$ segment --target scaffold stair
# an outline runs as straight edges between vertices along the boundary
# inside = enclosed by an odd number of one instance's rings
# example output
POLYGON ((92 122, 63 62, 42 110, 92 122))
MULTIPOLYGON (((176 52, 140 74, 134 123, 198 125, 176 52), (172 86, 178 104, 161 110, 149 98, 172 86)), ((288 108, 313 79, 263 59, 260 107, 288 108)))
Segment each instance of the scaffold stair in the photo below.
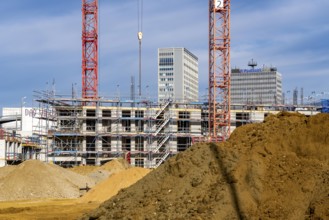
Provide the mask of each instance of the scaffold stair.
POLYGON ((170 120, 170 118, 168 118, 164 120, 163 123, 162 123, 158 126, 156 131, 154 132, 154 136, 157 136, 160 131, 162 130, 165 125, 167 125, 167 124, 170 120))
POLYGON ((165 144, 163 143, 167 143, 166 142, 170 137, 170 135, 167 136, 166 136, 161 140, 160 141, 160 142, 157 147, 153 152, 156 153, 158 152, 160 148, 165 144))
POLYGON ((163 105, 159 111, 158 109, 158 111, 154 117, 155 120, 167 107, 168 107, 171 102, 171 100, 168 100, 164 105, 164 107, 163 105))
POLYGON ((162 163, 163 162, 164 162, 169 155, 170 153, 168 150, 163 156, 154 167, 155 168, 159 167, 162 163))

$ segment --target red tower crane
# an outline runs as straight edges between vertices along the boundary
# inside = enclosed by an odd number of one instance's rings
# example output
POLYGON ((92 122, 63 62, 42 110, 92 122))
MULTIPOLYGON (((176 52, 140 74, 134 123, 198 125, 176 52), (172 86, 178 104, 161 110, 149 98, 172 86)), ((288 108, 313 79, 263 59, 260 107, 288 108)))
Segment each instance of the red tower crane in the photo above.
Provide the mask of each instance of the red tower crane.
POLYGON ((209 103, 209 131, 210 141, 213 142, 225 141, 230 135, 230 0, 209 0, 209 95, 208 99, 209 103))
POLYGON ((82 0, 82 98, 87 99, 98 99, 98 0, 82 0))

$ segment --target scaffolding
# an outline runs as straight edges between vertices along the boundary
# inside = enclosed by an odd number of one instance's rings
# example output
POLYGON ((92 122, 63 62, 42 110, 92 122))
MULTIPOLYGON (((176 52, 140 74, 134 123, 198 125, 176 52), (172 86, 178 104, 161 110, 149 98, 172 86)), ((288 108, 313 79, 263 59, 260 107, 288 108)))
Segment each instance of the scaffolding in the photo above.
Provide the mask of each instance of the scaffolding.
MULTIPOLYGON (((44 116, 54 116, 54 118, 47 118, 46 121, 55 120, 56 122, 49 126, 46 132, 40 128, 34 130, 39 133, 42 140, 45 136, 47 141, 42 142, 44 151, 46 156, 45 160, 65 167, 83 164, 90 165, 100 165, 118 157, 126 158, 132 165, 151 168, 156 168, 168 158, 189 147, 192 143, 192 131, 199 134, 201 123, 191 123, 192 118, 197 118, 197 122, 201 120, 199 104, 189 104, 175 103, 169 99, 164 103, 158 104, 148 100, 140 100, 134 101, 130 100, 108 99, 104 99, 92 100, 96 104, 93 106, 87 106, 83 104, 91 100, 77 98, 69 98, 50 96, 45 93, 41 96, 38 96, 37 102, 40 103, 39 109, 51 109, 55 112, 44 116)), ((40 117, 38 119, 45 119, 40 117)))
MULTIPOLYGON (((40 109, 51 109, 52 114, 45 114, 37 119, 43 119, 43 125, 47 125, 47 130, 36 129, 39 133, 40 144, 46 160, 65 167, 80 165, 100 165, 119 157, 125 158, 134 166, 156 168, 169 158, 186 149, 199 140, 207 140, 209 129, 209 113, 207 103, 199 102, 179 103, 169 99, 163 103, 158 103, 143 99, 138 100, 110 99, 106 98, 89 100, 78 98, 67 98, 59 96, 50 96, 45 93, 37 99, 40 109), (95 102, 93 106, 83 104, 87 102, 95 102)), ((262 122, 268 114, 284 111, 285 107, 280 105, 256 106, 242 104, 231 107, 231 124, 232 130, 245 124, 262 122)), ((317 113, 312 109, 311 114, 317 113)))
POLYGON ((26 160, 33 159, 40 159, 40 153, 42 148, 39 144, 39 142, 32 137, 23 137, 19 134, 14 131, 10 132, 0 129, 0 152, 1 166, 8 165, 15 165, 20 163, 26 160))

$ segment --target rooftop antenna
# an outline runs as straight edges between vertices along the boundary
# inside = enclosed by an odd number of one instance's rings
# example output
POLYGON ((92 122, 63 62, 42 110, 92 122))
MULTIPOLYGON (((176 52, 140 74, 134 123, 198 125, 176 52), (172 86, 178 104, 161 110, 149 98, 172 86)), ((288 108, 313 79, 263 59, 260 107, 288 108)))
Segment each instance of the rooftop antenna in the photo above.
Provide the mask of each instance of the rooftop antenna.
POLYGON ((300 97, 300 101, 301 105, 305 104, 303 103, 304 97, 304 91, 302 86, 300 93, 301 91, 300 97))
POLYGON ((135 83, 134 76, 131 76, 131 100, 135 101, 135 83))
POLYGON ((55 79, 53 78, 51 89, 50 94, 50 96, 54 97, 55 95, 55 79))
POLYGON ((252 60, 248 62, 248 66, 249 66, 253 69, 257 66, 257 62, 252 59, 252 60))

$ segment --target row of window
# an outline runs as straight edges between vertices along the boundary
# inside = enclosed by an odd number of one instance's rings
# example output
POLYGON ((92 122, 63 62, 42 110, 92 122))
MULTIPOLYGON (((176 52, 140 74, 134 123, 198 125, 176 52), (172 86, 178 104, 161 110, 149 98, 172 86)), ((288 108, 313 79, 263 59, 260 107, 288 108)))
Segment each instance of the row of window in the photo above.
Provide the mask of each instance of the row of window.
POLYGON ((160 78, 160 81, 163 81, 161 82, 166 81, 173 81, 175 79, 171 78, 160 78))
POLYGON ((186 56, 184 56, 184 57, 187 62, 188 63, 192 65, 197 68, 198 66, 198 65, 195 61, 191 59, 186 56))
POLYGON ((173 68, 161 68, 158 70, 163 71, 173 71, 173 68))
POLYGON ((268 90, 274 89, 272 90, 282 90, 282 86, 280 85, 266 84, 256 83, 252 84, 235 84, 231 85, 232 90, 244 90, 242 91, 251 90, 268 90))
POLYGON ((163 52, 158 54, 160 55, 158 56, 171 56, 175 53, 171 52, 163 52))
POLYGON ((174 62, 173 58, 159 58, 159 63, 173 63, 174 62))
POLYGON ((196 74, 185 69, 184 70, 184 75, 196 80, 198 80, 198 74, 196 74))
POLYGON ((270 82, 274 82, 278 81, 274 78, 269 78, 263 77, 261 78, 231 78, 232 83, 233 82, 237 81, 237 82, 241 81, 245 82, 246 81, 257 81, 270 82))
POLYGON ((276 84, 274 83, 268 83, 258 82, 252 81, 254 82, 249 82, 235 83, 233 82, 231 83, 232 87, 249 87, 247 86, 253 87, 257 85, 262 85, 267 86, 265 85, 270 86, 270 85, 272 86, 276 86, 276 84))
POLYGON ((193 59, 198 60, 198 58, 193 54, 185 48, 184 47, 184 52, 193 58, 193 59))
POLYGON ((194 80, 188 77, 185 77, 183 78, 185 86, 187 84, 191 86, 196 88, 197 90, 198 86, 198 81, 196 80, 194 80))
POLYGON ((187 77, 185 77, 183 78, 184 82, 184 85, 187 85, 193 88, 198 89, 198 82, 194 80, 187 77))
POLYGON ((167 73, 160 73, 159 76, 171 76, 175 75, 171 72, 167 73))
POLYGON ((240 98, 247 97, 268 97, 279 96, 278 94, 272 93, 265 93, 259 92, 255 92, 251 94, 250 93, 246 94, 236 93, 231 93, 231 97, 242 97, 240 98))
POLYGON ((198 74, 198 71, 194 68, 193 68, 188 65, 184 63, 184 67, 185 67, 196 74, 198 74))
POLYGON ((160 93, 161 92, 174 91, 174 88, 170 87, 168 88, 159 88, 160 93))
POLYGON ((279 75, 275 72, 255 72, 245 73, 237 72, 239 73, 233 72, 232 71, 232 76, 239 76, 244 77, 248 76, 246 77, 255 76, 262 76, 267 75, 278 76, 280 77, 280 75, 279 75))
POLYGON ((173 66, 173 63, 159 63, 159 66, 173 66))

